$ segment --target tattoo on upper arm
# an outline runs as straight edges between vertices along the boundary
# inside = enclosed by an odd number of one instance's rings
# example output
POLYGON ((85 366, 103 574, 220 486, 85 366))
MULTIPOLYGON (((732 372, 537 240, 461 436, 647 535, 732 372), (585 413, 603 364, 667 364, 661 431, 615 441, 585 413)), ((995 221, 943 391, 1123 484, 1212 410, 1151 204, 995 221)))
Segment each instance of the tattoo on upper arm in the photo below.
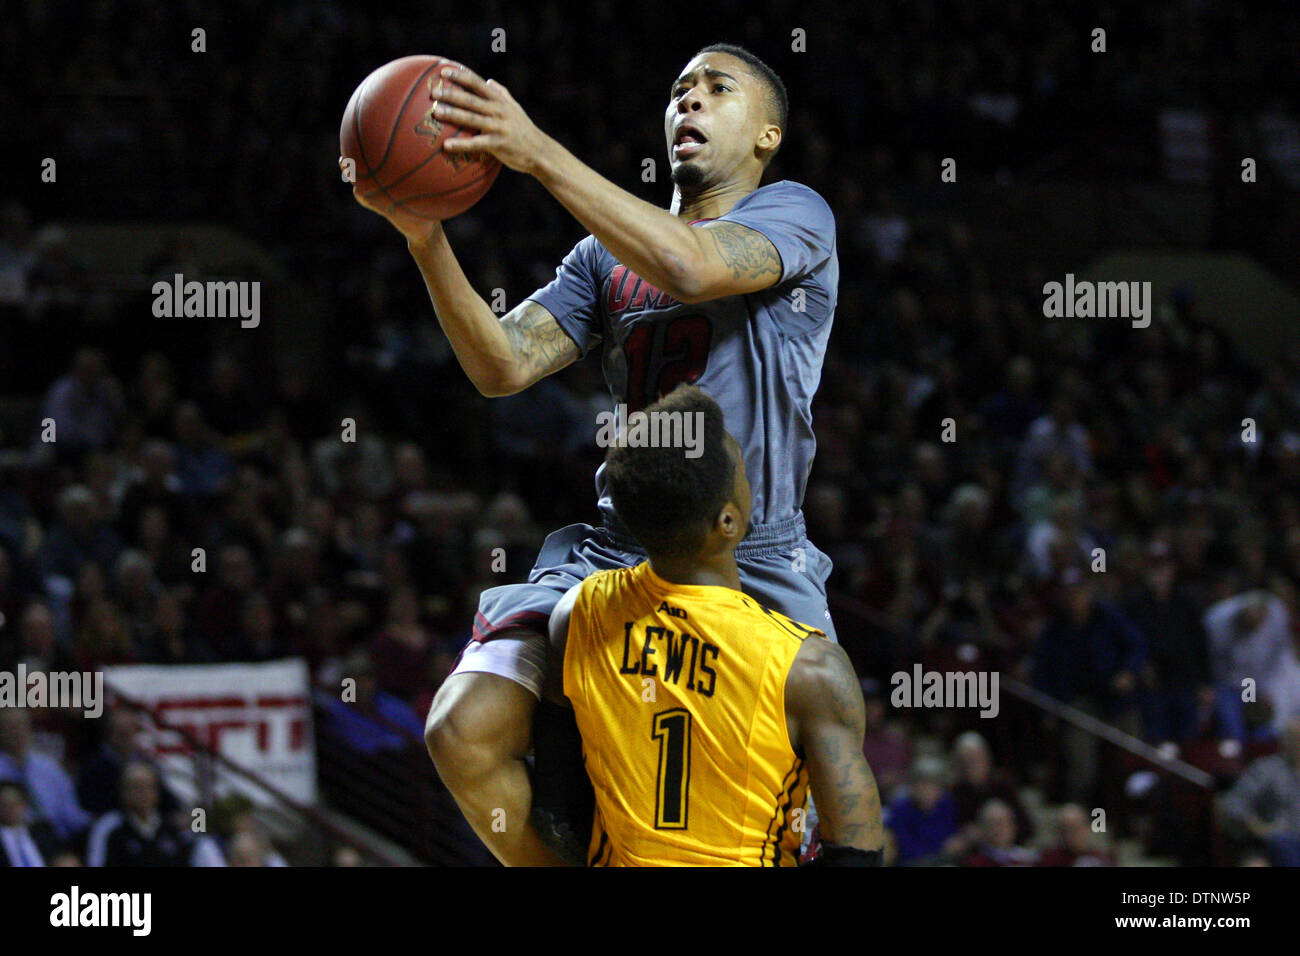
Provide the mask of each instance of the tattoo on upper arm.
POLYGON ((769 275, 780 277, 782 270, 780 257, 770 240, 757 231, 738 224, 725 223, 717 226, 707 228, 722 259, 732 270, 733 278, 758 278, 769 275))
POLYGON ((548 310, 531 300, 526 300, 521 306, 503 318, 501 322, 511 349, 521 371, 530 377, 548 374, 566 366, 576 359, 579 353, 577 345, 561 327, 548 310))
POLYGON ((862 699, 862 691, 846 655, 841 650, 842 660, 835 662, 841 666, 832 666, 827 683, 833 718, 838 723, 851 728, 862 728, 865 732, 865 708, 862 699))

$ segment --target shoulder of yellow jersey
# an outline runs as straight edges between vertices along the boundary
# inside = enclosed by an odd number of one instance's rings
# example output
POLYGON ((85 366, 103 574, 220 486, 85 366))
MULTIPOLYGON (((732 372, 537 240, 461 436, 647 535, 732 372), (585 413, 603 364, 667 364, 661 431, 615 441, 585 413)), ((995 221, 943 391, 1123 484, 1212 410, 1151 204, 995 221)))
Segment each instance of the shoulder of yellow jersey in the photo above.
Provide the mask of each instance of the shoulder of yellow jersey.
POLYGON ((583 604, 590 604, 619 593, 636 580, 636 570, 639 566, 621 567, 594 572, 583 580, 578 591, 577 602, 583 604))
MULTIPOLYGON (((750 595, 732 589, 717 587, 719 606, 733 605, 736 613, 745 617, 759 630, 769 630, 799 639, 814 635, 825 638, 825 632, 811 625, 796 621, 783 613, 767 606, 750 595)), ((610 598, 618 596, 626 587, 633 586, 644 575, 644 564, 597 571, 583 580, 575 604, 575 614, 580 607, 582 613, 599 613, 610 598)))
POLYGON ((734 592, 736 596, 736 603, 759 627, 768 628, 800 640, 810 636, 827 637, 825 632, 813 626, 796 620, 775 609, 768 607, 750 595, 740 592, 734 592))

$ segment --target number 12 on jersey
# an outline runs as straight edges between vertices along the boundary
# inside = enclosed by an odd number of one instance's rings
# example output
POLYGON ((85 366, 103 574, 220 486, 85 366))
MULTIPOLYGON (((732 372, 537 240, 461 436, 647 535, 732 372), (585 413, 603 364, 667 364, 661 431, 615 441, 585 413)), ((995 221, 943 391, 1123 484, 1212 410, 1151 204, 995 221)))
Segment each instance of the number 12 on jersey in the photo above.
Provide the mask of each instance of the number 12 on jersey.
POLYGON ((691 713, 683 708, 673 708, 653 714, 651 738, 659 743, 655 815, 655 829, 687 829, 688 817, 691 731, 691 713))

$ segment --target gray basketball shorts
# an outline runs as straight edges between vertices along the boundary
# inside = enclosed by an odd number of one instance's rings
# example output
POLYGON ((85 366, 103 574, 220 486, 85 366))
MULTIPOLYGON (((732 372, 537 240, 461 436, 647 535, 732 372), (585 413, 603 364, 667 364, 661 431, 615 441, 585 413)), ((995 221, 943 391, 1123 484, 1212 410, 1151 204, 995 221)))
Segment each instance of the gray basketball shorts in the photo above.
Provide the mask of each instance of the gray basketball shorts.
MULTIPOLYGON (((648 559, 635 540, 609 527, 595 528, 586 524, 572 524, 548 535, 526 582, 495 587, 482 591, 470 638, 452 673, 482 672, 496 674, 519 683, 540 699, 546 659, 548 621, 553 608, 568 589, 597 571, 634 566, 648 559), (500 638, 502 632, 525 629, 536 636, 500 638)), ((827 606, 826 585, 831 569, 831 560, 807 540, 801 513, 791 518, 765 525, 754 525, 736 553, 742 590, 764 605, 837 639, 827 606)))

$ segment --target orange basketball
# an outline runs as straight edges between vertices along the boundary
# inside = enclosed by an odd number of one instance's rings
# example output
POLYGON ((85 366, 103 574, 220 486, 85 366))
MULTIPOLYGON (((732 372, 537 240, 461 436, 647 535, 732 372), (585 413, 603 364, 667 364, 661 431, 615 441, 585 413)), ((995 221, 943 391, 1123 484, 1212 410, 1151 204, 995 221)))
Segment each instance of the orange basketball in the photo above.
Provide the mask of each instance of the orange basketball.
POLYGON ((438 56, 416 55, 396 59, 368 75, 353 93, 347 105, 340 128, 340 155, 355 161, 356 191, 367 198, 384 199, 422 217, 438 220, 449 219, 467 210, 485 194, 499 173, 502 165, 493 156, 450 153, 440 149, 445 139, 473 136, 477 132, 440 120, 433 115, 434 90, 443 67, 461 65, 438 56))

